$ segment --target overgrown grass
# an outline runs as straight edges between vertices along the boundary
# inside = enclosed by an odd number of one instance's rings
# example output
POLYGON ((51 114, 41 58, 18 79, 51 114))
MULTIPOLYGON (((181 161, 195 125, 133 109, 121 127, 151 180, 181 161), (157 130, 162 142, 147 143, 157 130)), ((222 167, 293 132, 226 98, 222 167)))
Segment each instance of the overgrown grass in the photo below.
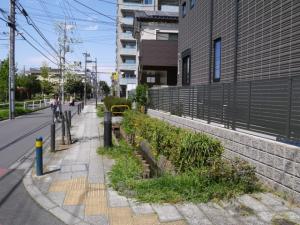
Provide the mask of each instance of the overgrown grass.
MULTIPOLYGON (((15 116, 18 116, 26 114, 31 112, 34 110, 26 109, 22 108, 24 107, 16 107, 15 110, 15 116)), ((4 120, 9 118, 9 109, 5 108, 7 109, 0 109, 0 120, 4 120)))
POLYGON ((109 174, 111 186, 125 196, 135 198, 143 202, 161 203, 166 202, 172 203, 188 201, 195 202, 206 202, 215 199, 227 199, 245 193, 251 193, 257 191, 261 191, 259 187, 253 171, 247 165, 243 165, 239 160, 235 164, 231 164, 221 161, 212 166, 193 169, 181 173, 176 175, 165 174, 161 177, 148 179, 142 179, 142 166, 134 155, 134 148, 123 141, 120 141, 120 146, 115 146, 111 148, 100 148, 97 153, 107 155, 117 161, 109 174), (236 166, 240 166, 238 171, 236 166))
POLYGON ((97 110, 97 116, 101 118, 102 117, 104 117, 105 108, 104 105, 98 105, 97 110))

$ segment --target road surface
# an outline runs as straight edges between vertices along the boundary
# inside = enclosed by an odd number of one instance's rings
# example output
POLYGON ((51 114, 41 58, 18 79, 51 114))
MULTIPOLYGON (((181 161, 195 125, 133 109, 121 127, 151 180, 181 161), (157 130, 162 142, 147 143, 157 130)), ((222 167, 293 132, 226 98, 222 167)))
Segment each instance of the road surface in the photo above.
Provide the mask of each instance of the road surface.
MULTIPOLYGON (((51 214, 46 211, 33 201, 26 191, 22 183, 22 179, 29 165, 15 169, 15 165, 16 165, 28 156, 27 156, 34 148, 35 137, 42 136, 45 138, 49 137, 50 131, 50 125, 52 118, 51 110, 48 108, 43 110, 19 117, 11 121, 4 121, 0 122, 0 225, 62 225, 63 223, 51 214)), ((78 109, 76 107, 70 107, 73 112, 78 109)))

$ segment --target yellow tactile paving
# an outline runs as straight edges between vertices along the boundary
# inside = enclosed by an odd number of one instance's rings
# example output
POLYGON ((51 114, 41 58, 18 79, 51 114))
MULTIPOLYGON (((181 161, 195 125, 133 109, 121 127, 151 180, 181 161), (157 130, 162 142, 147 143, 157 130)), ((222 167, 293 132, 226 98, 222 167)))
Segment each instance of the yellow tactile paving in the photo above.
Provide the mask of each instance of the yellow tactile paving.
POLYGON ((150 214, 148 215, 137 215, 133 216, 133 224, 136 225, 160 225, 160 223, 156 215, 154 214, 150 214))
POLYGON ((66 192, 66 196, 64 200, 64 205, 85 205, 85 215, 88 216, 103 215, 109 217, 109 225, 186 225, 186 222, 182 220, 173 222, 163 223, 159 222, 158 218, 156 214, 144 215, 133 215, 132 211, 129 207, 109 208, 108 207, 105 184, 99 183, 88 183, 86 177, 82 177, 69 180, 53 182, 49 188, 49 192, 66 192))
POLYGON ((49 192, 66 192, 68 188, 70 181, 68 180, 66 181, 57 181, 52 183, 49 189, 49 192))
POLYGON ((91 183, 93 184, 88 184, 88 190, 99 190, 100 189, 101 190, 105 190, 106 189, 105 184, 97 183, 91 183))
POLYGON ((181 220, 177 221, 164 223, 160 223, 160 225, 187 225, 187 223, 185 221, 181 220))
POLYGON ((85 215, 99 215, 101 214, 108 215, 108 209, 107 204, 106 191, 103 189, 99 189, 99 186, 98 189, 95 188, 91 190, 90 188, 86 195, 85 206, 85 215))
POLYGON ((81 177, 79 178, 75 178, 70 181, 68 188, 68 190, 86 190, 87 186, 88 186, 87 179, 85 177, 81 177))
POLYGON ((130 208, 125 207, 123 208, 109 208, 109 221, 110 225, 133 225, 133 220, 132 213, 130 208))
POLYGON ((80 190, 71 190, 67 191, 66 196, 64 200, 64 205, 79 205, 84 203, 85 201, 86 194, 86 190, 78 189, 80 190))

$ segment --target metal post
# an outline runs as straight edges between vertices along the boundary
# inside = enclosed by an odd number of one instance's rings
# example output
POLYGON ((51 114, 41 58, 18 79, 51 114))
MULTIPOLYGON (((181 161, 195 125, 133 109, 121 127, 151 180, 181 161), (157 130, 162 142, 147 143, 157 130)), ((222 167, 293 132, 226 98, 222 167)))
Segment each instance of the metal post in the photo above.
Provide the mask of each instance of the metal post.
POLYGON ((9 118, 10 120, 15 118, 15 23, 15 7, 16 5, 15 0, 10 0, 10 15, 9 20, 10 32, 10 36, 9 55, 9 118))
POLYGON ((62 143, 60 144, 65 145, 65 117, 66 116, 62 115, 62 119, 61 124, 62 127, 60 128, 62 129, 61 132, 61 141, 62 143))
POLYGON ((24 111, 26 108, 26 102, 24 102, 23 105, 24 111))
POLYGON ((43 175, 43 139, 44 138, 40 137, 38 138, 37 138, 35 143, 36 151, 36 175, 39 176, 43 175))
POLYGON ((110 111, 106 111, 104 114, 104 147, 111 147, 112 145, 112 115, 110 111))
POLYGON ((33 104, 32 108, 34 111, 35 107, 35 104, 33 100, 33 104))
POLYGON ((72 120, 71 110, 68 110, 68 117, 69 125, 70 129, 72 125, 71 119, 72 120))
POLYGON ((95 80, 95 98, 96 108, 97 110, 98 101, 97 103, 98 99, 98 86, 97 71, 97 58, 95 58, 95 73, 96 71, 95 80))
POLYGON ((77 113, 79 116, 80 112, 79 105, 77 105, 77 113))
POLYGON ((69 123, 68 112, 66 111, 64 112, 65 118, 65 124, 66 130, 67 144, 71 144, 72 143, 71 139, 70 128, 69 124, 70 122, 69 123))
POLYGON ((52 123, 51 126, 51 144, 50 148, 51 152, 54 152, 55 150, 55 123, 52 123))

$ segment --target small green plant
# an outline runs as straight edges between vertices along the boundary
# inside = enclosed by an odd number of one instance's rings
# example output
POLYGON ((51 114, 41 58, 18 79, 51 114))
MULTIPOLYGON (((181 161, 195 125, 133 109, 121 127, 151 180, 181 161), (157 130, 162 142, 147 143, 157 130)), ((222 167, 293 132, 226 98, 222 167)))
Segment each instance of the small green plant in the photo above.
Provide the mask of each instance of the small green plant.
POLYGON ((213 167, 212 165, 185 171, 176 175, 164 174, 160 177, 148 179, 142 179, 142 166, 139 160, 138 161, 134 154, 135 149, 124 141, 120 141, 120 146, 114 146, 111 148, 100 148, 97 153, 106 155, 112 158, 116 161, 109 174, 110 184, 113 188, 125 196, 135 198, 143 202, 164 203, 166 202, 173 203, 189 201, 194 202, 207 202, 214 199, 228 199, 246 193, 251 193, 260 190, 260 186, 256 184, 256 179, 253 179, 254 173, 253 170, 241 162, 231 164, 225 161, 221 161, 213 167), (243 173, 242 178, 236 178, 239 173, 238 168, 242 169, 243 173), (250 178, 254 180, 252 184, 249 183, 250 178))
POLYGON ((105 109, 104 105, 98 105, 97 108, 97 116, 101 118, 102 117, 104 116, 105 109))
POLYGON ((210 164, 215 160, 221 157, 223 150, 221 143, 217 140, 202 133, 195 133, 195 132, 179 128, 172 126, 160 120, 156 119, 135 111, 126 111, 122 123, 122 127, 127 134, 130 135, 135 134, 137 141, 144 139, 148 141, 152 147, 154 156, 163 155, 174 164, 178 171, 183 171, 188 170, 191 168, 199 168, 210 164))

